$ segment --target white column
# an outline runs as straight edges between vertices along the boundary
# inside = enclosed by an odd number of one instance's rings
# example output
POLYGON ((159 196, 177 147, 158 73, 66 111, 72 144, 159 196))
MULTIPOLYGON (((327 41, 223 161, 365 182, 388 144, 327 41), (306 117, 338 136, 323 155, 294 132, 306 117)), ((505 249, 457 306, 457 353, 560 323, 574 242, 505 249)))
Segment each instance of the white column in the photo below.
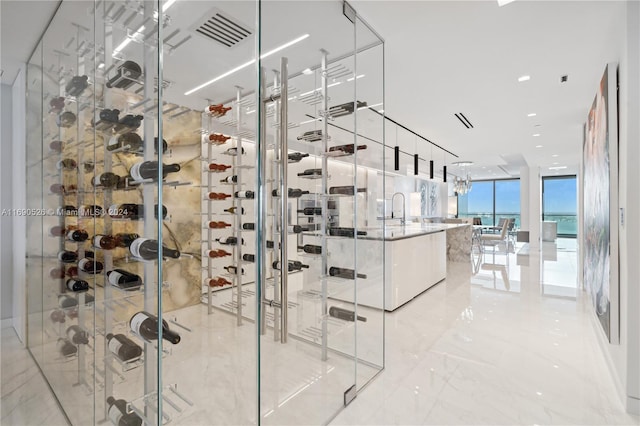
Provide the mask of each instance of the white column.
POLYGON ((533 250, 540 250, 541 222, 541 180, 539 167, 533 166, 520 168, 520 180, 521 222, 521 230, 529 232, 529 247, 533 250))

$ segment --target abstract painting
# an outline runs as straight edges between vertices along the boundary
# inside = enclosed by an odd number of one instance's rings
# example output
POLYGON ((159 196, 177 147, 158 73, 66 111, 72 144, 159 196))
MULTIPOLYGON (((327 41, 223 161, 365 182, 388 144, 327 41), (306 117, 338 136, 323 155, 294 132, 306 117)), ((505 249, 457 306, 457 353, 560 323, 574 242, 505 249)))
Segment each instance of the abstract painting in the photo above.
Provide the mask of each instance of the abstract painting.
POLYGON ((582 237, 584 252, 583 275, 583 283, 589 295, 597 317, 610 343, 619 344, 619 304, 617 195, 618 181, 617 88, 617 68, 615 64, 608 64, 599 85, 597 93, 589 111, 584 133, 583 154, 583 185, 584 197, 583 206, 584 233, 582 237))

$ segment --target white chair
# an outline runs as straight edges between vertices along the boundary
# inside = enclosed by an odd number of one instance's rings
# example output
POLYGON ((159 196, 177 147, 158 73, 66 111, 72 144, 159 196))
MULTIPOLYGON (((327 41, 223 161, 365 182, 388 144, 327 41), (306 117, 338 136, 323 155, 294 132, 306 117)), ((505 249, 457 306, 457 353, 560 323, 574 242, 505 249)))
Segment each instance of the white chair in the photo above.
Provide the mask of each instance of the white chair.
MULTIPOLYGON (((488 246, 492 246, 494 253, 497 246, 504 243, 507 248, 507 244, 508 232, 510 221, 508 220, 503 221, 501 229, 499 234, 482 234, 481 239, 483 247, 488 246)), ((504 251, 506 252, 506 247, 504 251)))

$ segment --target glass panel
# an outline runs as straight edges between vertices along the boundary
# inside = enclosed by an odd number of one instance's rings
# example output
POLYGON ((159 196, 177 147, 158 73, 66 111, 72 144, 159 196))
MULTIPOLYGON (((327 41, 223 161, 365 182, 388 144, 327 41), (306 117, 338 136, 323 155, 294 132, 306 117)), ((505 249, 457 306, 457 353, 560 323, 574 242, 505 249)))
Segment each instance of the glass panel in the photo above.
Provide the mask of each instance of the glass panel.
POLYGON ((495 180, 495 216, 497 221, 502 218, 511 218, 515 219, 514 229, 520 229, 520 180, 495 180))
POLYGON ((494 212, 494 181, 478 181, 473 183, 473 187, 471 191, 464 195, 458 196, 458 217, 480 217, 483 225, 495 225, 494 220, 495 219, 494 212))
POLYGON ((543 177, 543 221, 551 221, 557 223, 557 234, 561 236, 568 236, 575 237, 577 234, 577 197, 576 176, 563 176, 561 177, 543 177))

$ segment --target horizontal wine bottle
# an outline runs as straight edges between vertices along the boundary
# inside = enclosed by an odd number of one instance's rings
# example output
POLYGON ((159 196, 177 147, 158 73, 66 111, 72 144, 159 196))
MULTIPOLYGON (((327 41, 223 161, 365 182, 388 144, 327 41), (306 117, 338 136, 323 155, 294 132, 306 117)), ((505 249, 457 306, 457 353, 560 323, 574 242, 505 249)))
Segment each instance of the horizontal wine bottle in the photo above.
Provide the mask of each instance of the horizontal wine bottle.
POLYGON ((230 165, 218 164, 214 163, 210 163, 209 166, 209 170, 212 171, 222 172, 227 170, 227 169, 233 167, 230 165))
POLYGON ((95 260, 95 259, 86 257, 78 261, 78 269, 88 274, 98 274, 102 272, 104 268, 103 263, 95 260))
POLYGON ((142 68, 134 61, 127 60, 117 67, 115 75, 107 81, 106 86, 108 88, 115 88, 126 89, 133 85, 137 79, 142 75, 142 68))
POLYGON ((117 248, 117 243, 116 238, 110 235, 99 234, 92 237, 92 243, 93 247, 100 249, 107 250, 111 250, 117 248))
POLYGON ((63 226, 57 225, 50 227, 49 230, 49 235, 53 237, 59 237, 66 236, 67 232, 75 228, 69 227, 68 229, 63 226))
POLYGON ((298 248, 306 253, 313 254, 322 254, 322 247, 317 245, 306 244, 302 246, 298 246, 298 248))
MULTIPOLYGON (((113 125, 117 123, 119 119, 119 114, 121 112, 117 109, 110 109, 106 108, 99 111, 98 116, 98 130, 105 130, 110 129, 113 125)), ((96 128, 96 121, 94 116, 91 121, 92 126, 96 128)))
MULTIPOLYGON (((130 170, 130 174, 137 182, 145 179, 151 179, 155 181, 158 179, 158 173, 160 166, 158 161, 146 161, 132 165, 130 170)), ((181 168, 179 164, 167 164, 169 165, 162 164, 162 174, 163 180, 170 173, 178 172, 181 168)))
POLYGON ((73 126, 76 122, 77 117, 76 116, 73 112, 69 111, 65 111, 63 112, 57 116, 56 120, 56 124, 60 127, 65 128, 69 128, 73 126))
POLYGON ((53 140, 55 141, 50 142, 49 147, 52 151, 59 153, 61 153, 62 152, 64 148, 64 144, 63 142, 58 140, 53 140))
POLYGON ((116 241, 116 246, 119 247, 124 248, 128 248, 135 239, 140 238, 140 235, 135 233, 119 233, 114 236, 114 237, 116 241))
MULTIPOLYGON (((134 220, 144 220, 144 204, 127 204, 115 204, 110 206, 108 210, 108 214, 113 218, 120 218, 134 220)), ((164 220, 167 216, 168 212, 167 208, 163 204, 162 209, 162 217, 164 220)), ((154 215, 155 219, 158 219, 158 206, 156 203, 154 206, 154 215)))
POLYGON ((128 362, 138 358, 142 355, 143 349, 136 343, 123 334, 115 334, 109 333, 106 335, 107 345, 108 349, 123 362, 128 362))
POLYGON ((212 229, 223 229, 227 227, 231 227, 232 225, 226 222, 222 221, 212 221, 208 222, 208 227, 212 229))
POLYGON ((223 134, 219 133, 213 133, 208 136, 208 140, 213 143, 220 144, 225 144, 227 140, 231 138, 231 136, 227 136, 223 134))
POLYGON ((320 207, 306 207, 303 209, 298 209, 297 211, 298 213, 302 213, 305 215, 322 215, 322 208, 320 207))
POLYGON ((312 131, 307 131, 305 132, 301 135, 297 137, 297 140, 303 140, 311 142, 314 142, 322 140, 322 130, 310 130, 312 131))
POLYGON ((143 422, 142 418, 135 412, 127 412, 127 402, 123 399, 116 400, 114 397, 110 396, 107 398, 108 410, 108 417, 112 424, 116 426, 141 426, 143 422))
POLYGON ((253 223, 243 223, 242 225, 242 229, 247 230, 255 230, 255 224, 253 223))
MULTIPOLYGON (((304 191, 298 188, 289 188, 287 192, 288 192, 288 197, 293 198, 298 198, 302 196, 303 195, 311 193, 308 191, 304 191)), ((272 196, 276 196, 276 197, 280 196, 280 191, 279 189, 276 189, 272 190, 272 196)))
POLYGON ((72 185, 52 184, 50 187, 50 192, 54 194, 63 195, 75 192, 77 189, 76 185, 70 184, 72 185))
POLYGON ((68 296, 69 295, 64 295, 59 295, 58 299, 58 303, 61 308, 63 309, 67 309, 75 307, 78 305, 78 301, 76 298, 68 296))
POLYGON ((308 153, 295 152, 293 153, 288 154, 288 161, 289 163, 293 163, 301 161, 303 157, 304 158, 309 157, 308 153))
MULTIPOLYGON (((158 259, 159 249, 159 244, 157 240, 142 238, 136 238, 131 244, 129 248, 130 251, 133 256, 146 260, 154 260, 158 259)), ((181 253, 177 250, 170 249, 162 245, 162 258, 179 258, 181 253)))
MULTIPOLYGON (((304 268, 309 268, 309 266, 302 263, 303 262, 289 260, 288 263, 288 272, 292 272, 300 270, 304 268)), ((275 261, 272 263, 272 267, 277 270, 281 270, 281 262, 279 261, 275 261)))
POLYGON ((232 175, 220 180, 221 183, 237 183, 237 175, 232 175))
POLYGON ((83 93, 83 91, 89 86, 88 80, 88 76, 85 75, 81 76, 73 76, 67 83, 65 87, 66 92, 68 96, 78 96, 83 93))
MULTIPOLYGON (((329 308, 329 316, 340 319, 346 321, 355 322, 356 318, 355 312, 339 307, 333 306, 329 308)), ((366 322, 367 321, 366 317, 356 316, 358 321, 366 322)))
POLYGON ((228 111, 232 109, 232 107, 226 107, 225 108, 223 104, 218 104, 214 105, 211 105, 207 107, 205 111, 209 114, 214 117, 221 117, 225 115, 228 111))
POLYGON ((64 109, 65 105, 65 98, 63 97, 55 97, 50 100, 50 109, 49 111, 53 113, 58 114, 64 109))
POLYGON ((220 249, 221 250, 209 250, 205 253, 207 257, 214 258, 229 256, 233 255, 232 254, 224 250, 220 249))
POLYGON ((315 168, 313 169, 307 169, 300 173, 297 173, 298 176, 321 176, 322 174, 322 169, 320 168, 315 168))
POLYGON ((229 194, 214 192, 209 192, 208 197, 209 200, 225 200, 226 198, 233 197, 231 196, 233 195, 229 194))
MULTIPOLYGON (((236 274, 238 273, 238 269, 236 266, 230 265, 229 266, 225 266, 224 269, 231 274, 236 274)), ((241 274, 245 274, 244 268, 241 268, 241 274)))
POLYGON ((336 267, 329 267, 329 275, 341 278, 350 279, 355 279, 355 277, 366 279, 368 277, 364 274, 357 273, 352 269, 336 267))
POLYGON ((340 236, 349 237, 353 238, 356 233, 360 236, 368 235, 366 231, 354 230, 354 228, 344 227, 330 227, 326 229, 328 229, 329 235, 334 236, 340 236))
MULTIPOLYGON (((158 318, 150 313, 144 311, 140 311, 132 316, 130 323, 130 327, 133 332, 148 341, 156 340, 159 338, 158 333, 158 318)), ((162 338, 174 344, 179 343, 181 339, 179 334, 169 328, 167 323, 164 319, 162 322, 162 338)))
POLYGON ((225 285, 232 285, 232 282, 222 277, 216 277, 214 278, 209 278, 205 280, 204 285, 206 285, 210 287, 221 287, 225 285))
POLYGON ((252 199, 256 196, 255 195, 254 191, 237 191, 234 193, 234 197, 237 198, 248 199, 252 199))
POLYGON ((94 176, 91 179, 91 184, 95 187, 101 187, 109 189, 117 187, 120 181, 121 177, 111 172, 105 172, 94 176))
POLYGON ((50 317, 51 321, 55 323, 59 323, 61 324, 66 322, 66 316, 63 310, 56 309, 51 312, 50 317))
POLYGON ((67 158, 61 160, 56 163, 56 168, 59 170, 63 170, 72 171, 76 169, 77 169, 77 163, 76 161, 72 159, 67 158))
POLYGON ((298 225, 288 225, 287 229, 288 233, 300 233, 304 231, 308 230, 308 228, 298 225))
MULTIPOLYGON (((232 147, 234 148, 230 148, 225 151, 227 155, 236 156, 238 155, 238 151, 237 147, 232 147)), ((242 148, 241 152, 243 155, 246 154, 245 150, 246 149, 242 148)))
POLYGON ((129 130, 129 131, 137 129, 141 126, 142 119, 145 118, 141 115, 127 114, 119 119, 117 124, 115 125, 114 130, 116 132, 120 132, 123 130, 129 130))
POLYGON ((89 284, 87 281, 79 279, 78 279, 71 278, 66 281, 66 286, 69 291, 76 292, 81 292, 88 291, 89 289, 89 284))
POLYGON ((61 355, 65 357, 70 357, 76 354, 78 350, 78 348, 74 345, 67 339, 59 338, 57 342, 57 348, 61 355))
POLYGON ((72 278, 77 277, 79 273, 78 268, 77 266, 70 266, 66 271, 65 275, 68 277, 72 278))
POLYGON ((131 132, 111 137, 108 142, 106 148, 108 151, 112 151, 119 150, 133 152, 141 151, 144 147, 144 143, 141 137, 136 133, 131 132))
POLYGON ((351 186, 337 186, 335 187, 330 187, 329 190, 329 194, 353 195, 357 192, 366 192, 366 188, 357 188, 356 192, 355 187, 351 186))
POLYGON ((57 257, 60 262, 65 263, 73 263, 77 261, 78 257, 78 256, 77 252, 75 252, 66 250, 58 253, 57 257))
MULTIPOLYGON (((214 240, 221 244, 228 245, 237 245, 237 238, 233 236, 218 238, 214 240)), ((245 245, 244 244, 244 239, 241 239, 241 244, 245 245)))
POLYGON ((113 286, 126 291, 134 291, 140 289, 143 283, 142 278, 138 275, 130 272, 123 269, 115 269, 107 272, 107 279, 109 283, 113 286))
POLYGON ((65 268, 62 266, 58 267, 55 267, 50 269, 49 274, 50 278, 55 279, 63 279, 66 275, 65 268))
MULTIPOLYGON (((229 213, 234 214, 236 213, 236 207, 230 207, 232 208, 224 209, 224 211, 229 213)), ((241 209, 241 214, 245 214, 245 210, 243 206, 241 209)))
POLYGON ((255 255, 251 254, 243 254, 242 259, 247 262, 255 262, 255 255))
POLYGON ((77 325, 72 325, 66 329, 66 333, 67 337, 73 344, 77 345, 84 344, 88 344, 89 342, 88 336, 89 336, 87 332, 77 325))
POLYGON ((93 162, 89 161, 85 161, 84 163, 83 161, 83 168, 86 173, 90 173, 94 171, 95 167, 95 165, 93 162))
POLYGON ((367 145, 358 145, 356 148, 355 144, 344 144, 346 145, 342 145, 331 147, 329 148, 329 152, 336 152, 340 151, 345 153, 352 154, 357 150, 362 150, 367 148, 367 145))

